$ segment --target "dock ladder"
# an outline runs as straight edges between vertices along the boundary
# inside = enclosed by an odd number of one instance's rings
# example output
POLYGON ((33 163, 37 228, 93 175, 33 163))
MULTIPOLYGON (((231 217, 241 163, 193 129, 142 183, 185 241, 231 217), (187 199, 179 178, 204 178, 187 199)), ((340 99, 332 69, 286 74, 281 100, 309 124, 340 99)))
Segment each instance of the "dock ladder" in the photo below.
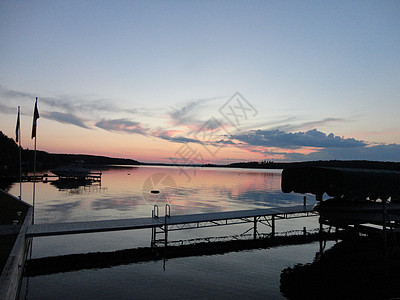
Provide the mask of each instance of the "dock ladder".
MULTIPOLYGON (((163 225, 152 227, 152 232, 151 247, 156 247, 160 244, 164 244, 164 246, 167 246, 168 242, 168 220, 170 216, 170 210, 171 212, 170 205, 166 203, 165 208, 165 213, 163 225), (159 235, 162 234, 164 238, 158 238, 157 236, 159 235)), ((159 219, 159 210, 158 205, 154 205, 154 207, 152 211, 152 217, 158 219, 159 219)))

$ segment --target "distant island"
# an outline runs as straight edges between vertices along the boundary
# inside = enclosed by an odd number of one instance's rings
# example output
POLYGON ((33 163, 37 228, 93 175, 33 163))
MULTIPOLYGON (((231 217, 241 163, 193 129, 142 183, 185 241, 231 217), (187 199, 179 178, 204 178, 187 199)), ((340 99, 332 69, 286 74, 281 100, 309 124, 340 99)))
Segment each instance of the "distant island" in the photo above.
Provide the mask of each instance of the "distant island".
POLYGON ((395 170, 400 171, 400 162, 383 162, 377 161, 355 160, 330 160, 328 161, 314 161, 292 162, 275 162, 271 161, 253 162, 247 162, 233 163, 227 166, 229 167, 240 168, 267 169, 283 169, 287 168, 310 167, 324 167, 347 168, 374 169, 378 169, 395 170))
MULTIPOLYGON (((37 151, 37 170, 49 170, 63 165, 80 164, 90 168, 98 168, 99 166, 114 165, 138 165, 140 164, 137 160, 118 158, 114 158, 102 156, 78 154, 60 154, 50 153, 43 151, 37 151)), ((8 137, 0 130, 0 176, 11 176, 19 173, 19 149, 17 144, 13 139, 8 137)), ((22 149, 21 154, 21 159, 24 173, 25 172, 33 171, 34 150, 22 149)))
MULTIPOLYGON (((354 160, 343 161, 341 160, 317 161, 291 162, 255 161, 234 163, 226 165, 208 164, 200 165, 149 163, 143 163, 132 159, 114 158, 102 156, 78 154, 60 154, 50 153, 43 151, 37 151, 37 170, 49 170, 64 165, 81 164, 88 168, 98 169, 102 167, 113 165, 152 165, 175 166, 212 167, 264 169, 280 169, 311 166, 318 167, 358 168, 367 169, 383 169, 400 171, 400 162, 382 162, 376 161, 354 160)), ((13 176, 19 174, 19 156, 18 145, 13 139, 8 137, 0 130, 0 177, 13 176)), ((26 149, 22 149, 22 155, 23 171, 28 172, 33 170, 33 160, 34 154, 33 150, 26 149)))

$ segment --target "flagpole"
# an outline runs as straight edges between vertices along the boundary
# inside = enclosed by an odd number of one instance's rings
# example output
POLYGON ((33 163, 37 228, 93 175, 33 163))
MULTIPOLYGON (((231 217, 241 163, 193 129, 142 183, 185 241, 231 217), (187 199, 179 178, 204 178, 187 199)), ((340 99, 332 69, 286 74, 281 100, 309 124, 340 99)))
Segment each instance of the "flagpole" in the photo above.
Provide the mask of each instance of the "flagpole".
POLYGON ((32 134, 31 138, 33 138, 35 139, 34 146, 34 174, 33 193, 33 208, 32 221, 32 225, 34 222, 35 200, 35 196, 36 176, 36 164, 37 136, 37 120, 39 117, 39 113, 37 107, 37 105, 38 97, 36 97, 34 112, 32 130, 32 134))
POLYGON ((33 191, 33 218, 31 219, 34 219, 35 201, 35 194, 36 178, 36 145, 37 147, 36 139, 37 139, 35 135, 34 148, 34 174, 33 191))
POLYGON ((20 184, 20 191, 19 195, 20 201, 22 198, 22 166, 21 149, 21 136, 20 119, 20 106, 18 106, 18 122, 17 120, 18 128, 17 126, 18 133, 19 151, 19 166, 20 184))

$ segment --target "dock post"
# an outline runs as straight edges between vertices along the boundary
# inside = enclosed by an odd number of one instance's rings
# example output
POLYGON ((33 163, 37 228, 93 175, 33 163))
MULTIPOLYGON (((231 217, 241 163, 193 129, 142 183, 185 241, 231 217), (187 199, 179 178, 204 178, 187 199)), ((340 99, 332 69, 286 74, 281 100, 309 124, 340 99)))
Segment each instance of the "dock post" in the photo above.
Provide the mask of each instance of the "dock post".
POLYGON ((323 222, 321 217, 319 217, 319 255, 322 255, 324 249, 323 244, 323 222))
POLYGON ((271 226, 272 230, 271 235, 273 238, 275 235, 275 215, 272 215, 271 218, 272 218, 271 221, 271 226))
MULTIPOLYGON (((151 239, 151 247, 152 249, 155 245, 156 247, 156 239, 157 231, 157 227, 153 226, 154 227, 151 227, 152 232, 151 239)), ((152 218, 158 218, 158 206, 156 205, 154 205, 152 212, 152 218)))
POLYGON ((152 230, 151 239, 151 247, 152 249, 155 245, 156 235, 156 227, 152 227, 151 230, 152 230))
POLYGON ((254 217, 254 221, 253 234, 253 239, 255 240, 257 237, 257 217, 254 217))
POLYGON ((303 206, 306 206, 306 196, 304 196, 303 199, 303 206))
POLYGON ((170 206, 171 205, 167 204, 165 206, 165 212, 164 227, 165 239, 164 244, 165 242, 165 247, 167 247, 168 241, 168 224, 167 226, 168 221, 167 221, 170 216, 170 206))
POLYGON ((323 221, 321 217, 319 217, 319 234, 322 240, 323 230, 323 221))
POLYGON ((165 235, 165 239, 164 244, 166 248, 168 244, 168 227, 167 223, 165 223, 164 228, 165 235))

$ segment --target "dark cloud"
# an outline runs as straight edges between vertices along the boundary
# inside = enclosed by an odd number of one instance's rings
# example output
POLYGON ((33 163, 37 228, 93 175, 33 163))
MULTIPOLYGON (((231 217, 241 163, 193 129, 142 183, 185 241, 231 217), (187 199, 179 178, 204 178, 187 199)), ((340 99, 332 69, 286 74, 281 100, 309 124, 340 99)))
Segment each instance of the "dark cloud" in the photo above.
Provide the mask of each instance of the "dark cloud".
POLYGON ((175 137, 164 135, 160 135, 156 137, 173 142, 178 143, 201 143, 200 141, 196 139, 188 138, 180 136, 175 137))
POLYGON ((74 115, 57 112, 43 112, 42 114, 41 112, 41 117, 57 121, 61 123, 71 124, 80 127, 87 129, 90 129, 84 123, 84 121, 78 117, 74 115))
POLYGON ((244 142, 246 145, 241 144, 236 146, 255 153, 259 153, 267 157, 271 157, 275 160, 290 161, 340 160, 365 160, 388 161, 400 161, 400 145, 396 144, 384 145, 385 144, 375 145, 370 145, 365 142, 351 138, 338 137, 331 133, 328 135, 320 131, 315 129, 305 132, 288 133, 280 130, 274 130, 264 131, 260 130, 248 132, 244 134, 231 136, 231 138, 244 142), (299 153, 307 147, 315 148, 315 151, 308 154, 299 153))
POLYGON ((78 111, 74 102, 70 99, 57 98, 41 97, 39 100, 39 104, 43 103, 49 106, 54 109, 60 109, 69 113, 74 113, 78 111))
POLYGON ((207 98, 189 101, 177 108, 173 108, 168 114, 171 118, 174 125, 188 125, 190 128, 192 124, 194 128, 197 127, 203 123, 203 122, 199 120, 198 115, 199 117, 200 111, 204 105, 211 101, 220 99, 224 99, 226 97, 210 97, 212 98, 207 98))
POLYGON ((115 119, 111 120, 102 120, 96 123, 95 126, 103 129, 109 131, 119 132, 132 133, 147 135, 148 130, 147 128, 143 128, 141 124, 138 122, 134 122, 127 119, 115 119))
POLYGON ((177 143, 201 143, 196 139, 190 138, 177 135, 179 133, 181 133, 181 131, 173 130, 167 130, 160 128, 156 128, 158 129, 151 131, 151 135, 165 140, 177 143))
POLYGON ((18 91, 12 90, 0 85, 0 94, 6 98, 11 99, 19 99, 24 98, 35 99, 35 95, 29 93, 18 91))
POLYGON ((336 147, 341 148, 362 147, 366 145, 364 142, 351 138, 338 137, 331 133, 328 135, 315 129, 306 132, 288 133, 277 129, 275 130, 257 130, 238 135, 233 135, 231 138, 247 143, 249 145, 271 147, 280 147, 290 149, 296 149, 304 147, 314 147, 329 148, 336 147))
POLYGON ((286 160, 292 161, 315 160, 330 160, 334 159, 339 160, 361 160, 384 161, 391 161, 400 162, 400 144, 391 144, 389 145, 379 145, 364 147, 357 147, 349 149, 343 148, 331 148, 321 149, 320 151, 311 153, 307 155, 302 154, 298 153, 285 153, 286 160))
POLYGON ((168 113, 171 118, 174 125, 180 125, 184 124, 185 125, 190 124, 194 122, 198 122, 195 117, 198 111, 199 107, 204 101, 205 100, 195 100, 187 103, 181 107, 179 108, 172 108, 172 111, 168 113))
POLYGON ((100 112, 115 113, 119 113, 123 112, 130 113, 136 113, 136 109, 124 109, 116 106, 109 101, 101 99, 92 100, 82 99, 76 99, 76 97, 68 96, 53 98, 43 97, 39 100, 51 107, 60 109, 64 111, 73 113, 76 112, 82 112, 86 114, 95 114, 100 112))
POLYGON ((87 102, 78 106, 79 110, 82 111, 92 111, 109 112, 122 113, 122 112, 129 113, 133 113, 131 114, 137 113, 137 109, 126 109, 118 107, 108 101, 94 101, 92 102, 87 102))
POLYGON ((6 105, 4 105, 0 103, 0 112, 3 113, 8 114, 12 114, 17 113, 17 109, 14 107, 10 107, 6 105))
POLYGON ((21 115, 30 115, 32 111, 34 104, 35 96, 31 94, 23 92, 13 90, 5 88, 4 86, 0 85, 0 103, 0 113, 5 114, 16 114, 18 106, 21 106, 21 115), (30 102, 31 100, 32 108, 29 108, 29 112, 28 114, 26 107, 22 104, 27 103, 28 99, 30 102))
MULTIPOLYGON (((79 97, 66 95, 68 96, 46 97, 47 96, 39 97, 39 107, 43 104, 48 107, 50 107, 55 110, 60 110, 65 113, 71 113, 69 114, 80 113, 95 115, 103 112, 110 113, 121 113, 123 112, 132 114, 137 113, 137 109, 128 109, 119 107, 113 104, 116 100, 98 99, 93 99, 93 97, 79 97)), ((0 99, 7 99, 7 102, 13 101, 13 102, 22 100, 26 102, 30 100, 32 104, 37 95, 30 93, 12 90, 0 85, 0 99)), ((8 114, 8 110, 0 110, 8 114)))
POLYGON ((232 145, 237 145, 237 144, 230 140, 221 140, 214 142, 217 144, 232 145))

